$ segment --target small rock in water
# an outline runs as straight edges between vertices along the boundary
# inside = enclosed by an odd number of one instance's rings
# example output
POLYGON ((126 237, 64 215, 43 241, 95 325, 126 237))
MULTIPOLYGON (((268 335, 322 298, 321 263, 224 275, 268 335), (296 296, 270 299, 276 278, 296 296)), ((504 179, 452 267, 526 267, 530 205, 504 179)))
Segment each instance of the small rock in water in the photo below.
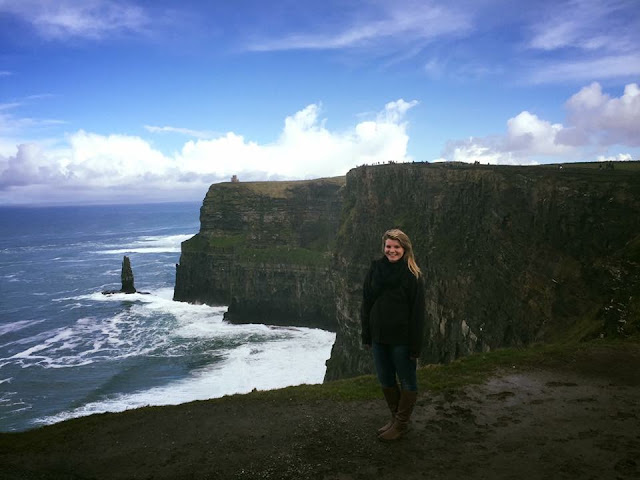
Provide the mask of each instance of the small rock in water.
POLYGON ((131 265, 130 260, 127 256, 124 256, 122 264, 121 277, 121 282, 122 286, 120 290, 109 290, 101 292, 106 295, 120 293, 133 294, 131 293, 149 294, 149 292, 143 292, 137 291, 134 285, 134 277, 131 265))
POLYGON ((121 278, 122 286, 121 291, 124 293, 135 293, 136 291, 134 284, 134 277, 131 266, 129 258, 126 256, 124 256, 122 264, 121 278))

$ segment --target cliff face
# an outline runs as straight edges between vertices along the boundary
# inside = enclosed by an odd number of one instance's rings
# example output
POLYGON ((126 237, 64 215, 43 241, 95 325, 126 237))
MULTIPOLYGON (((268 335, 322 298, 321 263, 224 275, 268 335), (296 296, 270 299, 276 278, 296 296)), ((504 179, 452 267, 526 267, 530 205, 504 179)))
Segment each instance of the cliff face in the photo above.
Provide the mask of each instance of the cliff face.
POLYGON ((344 183, 344 177, 310 181, 229 183, 215 184, 211 186, 204 200, 200 215, 201 228, 198 234, 182 244, 182 253, 176 272, 175 300, 230 306, 225 319, 234 322, 259 322, 268 324, 314 326, 335 330, 335 301, 329 278, 330 254, 338 228, 341 208, 340 190, 344 183))
POLYGON ((323 327, 338 332, 327 367, 326 380, 373 372, 371 354, 360 346, 360 313, 362 282, 371 260, 381 256, 381 234, 389 228, 400 227, 412 238, 418 262, 425 276, 426 324, 421 362, 444 363, 474 352, 547 341, 576 340, 604 335, 626 335, 640 332, 640 163, 620 162, 613 169, 599 170, 600 164, 567 164, 563 166, 506 167, 447 164, 396 164, 356 168, 345 177, 299 182, 217 183, 210 188, 201 209, 201 232, 182 244, 182 253, 176 274, 175 300, 229 305, 228 321, 323 327))
POLYGON ((410 236, 426 281, 426 324, 422 362, 447 362, 469 353, 551 340, 578 339, 614 334, 630 334, 640 330, 640 165, 634 162, 616 163, 614 170, 599 170, 597 164, 525 167, 499 167, 446 164, 403 164, 360 167, 349 172, 344 192, 343 219, 336 243, 332 266, 338 326, 336 342, 327 365, 326 380, 373 372, 370 354, 361 348, 359 317, 363 279, 371 260, 381 256, 381 235, 387 229, 398 226, 410 236))

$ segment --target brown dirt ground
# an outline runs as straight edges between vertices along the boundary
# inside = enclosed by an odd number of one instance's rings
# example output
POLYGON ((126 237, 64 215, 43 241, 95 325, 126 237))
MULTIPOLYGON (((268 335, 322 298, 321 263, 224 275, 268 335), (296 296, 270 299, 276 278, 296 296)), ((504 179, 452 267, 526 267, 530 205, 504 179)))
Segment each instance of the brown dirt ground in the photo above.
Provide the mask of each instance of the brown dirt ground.
POLYGON ((617 353, 609 350, 581 356, 561 368, 503 371, 484 384, 436 395, 424 391, 419 396, 411 431, 400 441, 388 445, 377 440, 374 431, 388 419, 382 400, 359 402, 317 401, 313 403, 257 401, 241 396, 229 402, 197 402, 176 407, 150 408, 118 414, 105 414, 55 425, 36 432, 0 435, 0 479, 307 479, 330 480, 383 479, 640 479, 640 356, 637 350, 617 353))

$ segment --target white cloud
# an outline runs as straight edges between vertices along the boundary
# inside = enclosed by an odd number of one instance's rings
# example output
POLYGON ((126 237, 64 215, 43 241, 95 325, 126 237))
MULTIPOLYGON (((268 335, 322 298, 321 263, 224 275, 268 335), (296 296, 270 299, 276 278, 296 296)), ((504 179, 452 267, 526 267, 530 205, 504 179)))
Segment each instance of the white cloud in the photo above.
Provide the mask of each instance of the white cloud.
POLYGON ((69 0, 22 0, 18 1, 0 1, 0 13, 6 13, 15 15, 33 26, 40 35, 48 39, 64 39, 72 37, 80 37, 98 39, 120 32, 132 31, 137 32, 144 31, 149 21, 143 9, 128 2, 119 2, 111 0, 84 0, 80 2, 69 0))
POLYGON ((597 161, 601 162, 610 161, 632 161, 633 159, 632 155, 627 153, 623 154, 619 154, 610 156, 598 156, 597 161))
POLYGON ((407 102, 402 99, 396 101, 387 103, 384 110, 378 115, 378 123, 393 124, 400 123, 403 119, 408 110, 412 108, 419 103, 416 101, 407 102))
POLYGON ((633 147, 640 147, 640 88, 634 83, 627 85, 622 96, 615 99, 603 93, 600 85, 594 82, 574 95, 566 102, 567 116, 566 125, 546 121, 525 110, 507 121, 506 132, 501 135, 448 142, 442 154, 441 160, 498 164, 524 164, 545 161, 569 161, 593 156, 592 149, 605 149, 618 145, 633 147))
POLYGON ((634 48, 635 38, 637 38, 637 15, 633 15, 637 10, 637 2, 633 0, 572 0, 564 2, 552 2, 544 8, 546 14, 539 16, 537 21, 532 27, 532 36, 529 43, 530 48, 551 51, 566 48, 574 48, 587 51, 602 50, 613 52, 621 52, 634 48))
POLYGON ((405 113, 417 103, 400 100, 388 103, 375 120, 361 122, 347 132, 330 132, 319 118, 319 106, 313 104, 285 119, 284 129, 275 143, 261 145, 246 140, 241 136, 233 133, 214 139, 188 142, 177 159, 183 169, 200 174, 211 173, 224 177, 245 172, 252 176, 288 178, 311 178, 325 176, 343 175, 350 168, 358 164, 392 160, 407 161, 406 152, 409 138, 406 132, 406 124, 402 123, 405 113))
POLYGON ((528 156, 557 156, 567 153, 567 147, 557 143, 556 141, 558 133, 562 131, 563 128, 561 124, 551 124, 550 122, 540 119, 535 115, 527 111, 523 111, 515 117, 507 120, 507 133, 504 144, 504 150, 511 152, 523 152, 528 156))
POLYGON ((446 70, 446 66, 444 62, 437 58, 431 58, 423 67, 425 72, 430 78, 438 80, 442 78, 446 70))
POLYGON ((122 135, 112 135, 106 136, 80 131, 70 137, 70 149, 68 154, 58 157, 58 164, 63 175, 72 181, 99 187, 106 187, 118 184, 144 180, 148 181, 166 176, 171 166, 170 160, 161 153, 153 149, 149 143, 138 137, 122 135))
POLYGON ((0 157, 0 203, 35 200, 29 193, 61 199, 66 190, 75 192, 66 201, 81 195, 91 198, 108 198, 108 192, 119 195, 126 194, 130 202, 134 196, 139 201, 161 197, 165 199, 200 199, 211 183, 228 180, 235 173, 243 180, 296 179, 341 175, 353 167, 363 163, 410 160, 407 154, 406 112, 418 102, 399 100, 389 103, 374 119, 362 121, 346 131, 338 132, 327 130, 318 105, 313 104, 286 118, 280 135, 273 143, 259 144, 232 132, 213 139, 199 139, 186 142, 180 152, 168 155, 155 149, 143 138, 125 135, 101 135, 81 130, 69 136, 62 148, 48 148, 34 144, 19 145, 15 155, 0 157))
POLYGON ((478 162, 484 164, 514 165, 524 163, 522 159, 516 156, 511 152, 504 152, 492 145, 492 142, 490 138, 478 139, 472 137, 466 140, 448 142, 442 155, 443 156, 435 161, 449 161, 469 163, 478 162))
POLYGON ((607 94, 603 93, 600 85, 594 82, 571 97, 566 104, 568 111, 568 122, 572 136, 583 140, 582 144, 596 141, 603 145, 621 144, 632 146, 640 146, 640 87, 635 83, 626 85, 623 95, 618 98, 612 98, 607 94))
POLYGON ((531 36, 527 45, 531 50, 541 52, 543 56, 530 60, 531 69, 524 77, 528 83, 536 84, 566 82, 583 82, 616 78, 632 79, 640 73, 640 51, 638 47, 640 40, 640 25, 637 0, 573 0, 564 2, 551 2, 544 7, 536 7, 545 13, 535 16, 535 22, 531 27, 531 36))
POLYGON ((219 132, 211 131, 197 130, 180 127, 166 126, 153 126, 145 125, 144 128, 151 133, 173 133, 191 137, 200 138, 210 138, 221 135, 219 132))
POLYGON ((455 9, 448 5, 440 5, 432 1, 395 1, 393 2, 374 2, 366 7, 362 5, 355 13, 349 14, 346 7, 338 18, 343 22, 339 25, 333 24, 321 25, 317 22, 304 28, 305 33, 285 35, 279 38, 269 38, 249 45, 246 49, 254 51, 269 51, 303 49, 336 49, 378 46, 384 42, 388 48, 390 40, 396 43, 411 43, 417 41, 427 41, 444 36, 459 35, 471 29, 470 15, 463 9, 455 9), (306 33, 315 29, 315 33, 306 33))
POLYGON ((556 140, 558 133, 562 131, 562 125, 548 122, 527 111, 524 111, 507 121, 507 130, 505 135, 480 138, 470 138, 466 140, 449 142, 442 155, 442 159, 470 163, 476 162, 494 164, 506 164, 510 165, 538 163, 538 157, 559 157, 571 154, 570 147, 558 144, 556 140))
POLYGON ((22 105, 21 103, 17 102, 10 102, 12 103, 8 103, 0 104, 0 111, 4 111, 13 109, 18 107, 22 105))
POLYGON ((24 144, 19 146, 17 154, 13 157, 6 158, 0 155, 0 188, 7 186, 18 186, 27 185, 37 178, 39 182, 54 180, 51 177, 54 172, 47 168, 46 163, 41 161, 43 153, 42 149, 38 145, 32 144, 24 144))
POLYGON ((29 140, 23 136, 27 132, 39 134, 40 143, 50 143, 50 140, 45 140, 42 135, 47 133, 56 127, 66 124, 64 120, 54 119, 26 117, 15 114, 14 110, 19 109, 34 100, 48 97, 48 95, 33 95, 17 101, 8 103, 0 104, 0 155, 4 155, 8 157, 16 151, 16 146, 25 143, 29 143, 29 140))
POLYGON ((614 55, 597 58, 591 58, 567 61, 552 61, 536 65, 534 69, 526 75, 526 82, 533 84, 559 83, 579 81, 589 81, 595 79, 606 79, 632 77, 640 75, 640 54, 633 53, 626 55, 614 55))

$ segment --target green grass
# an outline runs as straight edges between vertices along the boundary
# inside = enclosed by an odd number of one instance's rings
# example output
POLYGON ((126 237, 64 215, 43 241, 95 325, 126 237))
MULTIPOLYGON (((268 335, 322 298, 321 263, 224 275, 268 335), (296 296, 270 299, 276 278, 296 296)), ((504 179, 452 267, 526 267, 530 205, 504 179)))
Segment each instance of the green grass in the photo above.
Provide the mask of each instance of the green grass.
POLYGON ((245 261, 255 263, 297 265, 313 267, 329 267, 330 253, 325 250, 313 250, 299 247, 279 246, 264 248, 251 248, 246 246, 246 239, 245 235, 225 236, 207 236, 198 234, 182 243, 182 252, 195 253, 209 253, 214 252, 218 249, 229 249, 227 253, 233 253, 236 262, 241 263, 245 261))
POLYGON ((335 177, 321 178, 309 180, 283 181, 269 181, 247 182, 242 182, 242 180, 238 183, 227 182, 216 184, 217 188, 241 188, 246 189, 255 194, 273 198, 286 198, 290 197, 292 188, 298 186, 310 183, 317 183, 321 181, 335 184, 339 186, 344 185, 347 177, 341 176, 335 177))
MULTIPOLYGON (((640 170, 640 161, 613 161, 614 169, 612 170, 618 170, 635 171, 640 170)), ((566 163, 562 164, 564 168, 571 167, 593 169, 605 169, 605 162, 579 162, 575 163, 566 163)))
POLYGON ((244 235, 233 235, 235 236, 213 237, 208 237, 208 247, 221 248, 238 247, 245 243, 246 239, 244 235))
POLYGON ((602 305, 596 303, 591 309, 580 318, 576 319, 569 328, 558 326, 558 331, 552 333, 551 337, 556 339, 558 343, 563 344, 570 343, 575 341, 588 340, 595 338, 603 332, 603 327, 602 320, 598 318, 598 314, 602 305))
POLYGON ((196 235, 182 243, 182 252, 199 252, 206 253, 208 249, 225 248, 235 248, 243 245, 245 241, 245 235, 225 236, 211 236, 196 234, 196 235))
POLYGON ((240 262, 245 261, 272 264, 288 264, 301 265, 313 267, 321 267, 329 265, 330 256, 327 252, 310 250, 309 249, 281 246, 282 247, 259 248, 248 248, 244 247, 236 250, 236 257, 240 262))

